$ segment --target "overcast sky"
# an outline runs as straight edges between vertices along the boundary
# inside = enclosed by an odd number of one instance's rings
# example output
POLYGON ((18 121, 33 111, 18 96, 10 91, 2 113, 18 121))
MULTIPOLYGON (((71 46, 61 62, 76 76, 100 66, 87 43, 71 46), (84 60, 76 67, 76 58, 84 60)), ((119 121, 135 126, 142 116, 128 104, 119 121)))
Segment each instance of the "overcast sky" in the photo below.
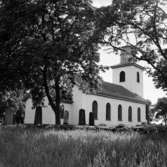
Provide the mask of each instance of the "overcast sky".
MULTIPOLYGON (((156 89, 154 85, 151 77, 147 77, 149 76, 145 73, 144 74, 144 98, 151 100, 151 101, 153 104, 156 103, 157 99, 165 96, 165 94, 162 90, 158 89, 156 89)), ((101 56, 100 57, 101 64, 106 65, 111 65, 118 64, 120 61, 120 57, 116 55, 115 55, 107 50, 103 48, 104 49, 99 50, 101 56)), ((93 1, 93 5, 97 7, 106 6, 110 4, 111 4, 111 0, 91 0, 93 1)), ((102 78, 106 81, 112 82, 112 71, 110 70, 106 72, 102 74, 101 73, 102 78)), ((147 64, 142 64, 145 65, 147 64)))

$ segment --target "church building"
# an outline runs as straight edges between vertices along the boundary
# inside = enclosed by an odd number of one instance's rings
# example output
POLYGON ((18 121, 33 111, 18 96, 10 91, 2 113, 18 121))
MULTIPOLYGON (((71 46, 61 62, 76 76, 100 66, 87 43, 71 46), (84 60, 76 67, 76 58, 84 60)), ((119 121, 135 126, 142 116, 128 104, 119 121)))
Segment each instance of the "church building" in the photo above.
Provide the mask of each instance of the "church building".
MULTIPOLYGON (((142 123, 146 123, 146 109, 149 102, 143 98, 143 74, 144 68, 136 63, 136 62, 132 55, 134 53, 127 47, 125 47, 126 51, 121 53, 121 61, 119 65, 112 66, 113 82, 111 83, 100 80, 99 83, 98 90, 90 91, 85 91, 80 87, 80 82, 76 82, 75 86, 73 88, 73 97, 72 101, 65 102, 61 104, 65 112, 64 113, 69 124, 77 125, 81 125, 85 124, 89 126, 91 113, 93 113, 94 117, 94 124, 98 125, 102 124, 108 126, 113 126, 121 124, 128 126, 134 126, 142 123)), ((42 124, 55 124, 55 115, 48 103, 47 97, 45 100, 45 107, 42 108, 41 119, 42 124)), ((25 124, 33 124, 35 117, 35 110, 32 109, 32 104, 31 99, 29 99, 26 106, 25 117, 25 124)), ((63 115, 61 120, 63 124, 64 119, 63 115)))

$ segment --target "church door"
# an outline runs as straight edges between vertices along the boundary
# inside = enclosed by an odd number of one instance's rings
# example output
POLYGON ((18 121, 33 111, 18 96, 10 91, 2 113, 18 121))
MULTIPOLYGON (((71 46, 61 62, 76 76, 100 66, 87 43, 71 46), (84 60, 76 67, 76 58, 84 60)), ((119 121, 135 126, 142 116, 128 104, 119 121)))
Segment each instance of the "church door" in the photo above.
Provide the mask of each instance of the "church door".
POLYGON ((86 124, 85 117, 85 110, 84 109, 80 109, 79 112, 79 125, 85 125, 86 124))

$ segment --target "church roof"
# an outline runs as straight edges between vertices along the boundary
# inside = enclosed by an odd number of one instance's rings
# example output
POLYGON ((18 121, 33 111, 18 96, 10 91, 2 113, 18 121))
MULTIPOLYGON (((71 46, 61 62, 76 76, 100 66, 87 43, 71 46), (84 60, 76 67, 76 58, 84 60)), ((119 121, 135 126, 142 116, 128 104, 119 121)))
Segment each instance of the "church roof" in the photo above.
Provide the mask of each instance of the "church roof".
POLYGON ((112 66, 110 67, 113 69, 120 68, 120 67, 133 66, 140 68, 142 70, 146 69, 145 68, 135 63, 129 63, 127 64, 120 64, 112 66))
POLYGON ((129 101, 138 103, 147 104, 148 102, 148 101, 136 94, 128 90, 122 86, 106 82, 103 81, 102 86, 102 87, 101 91, 99 91, 95 94, 97 95, 105 97, 113 98, 116 99, 129 101))
MULTIPOLYGON (((106 82, 101 79, 100 85, 99 85, 97 90, 92 89, 87 92, 88 94, 100 96, 110 98, 121 100, 133 102, 143 104, 148 104, 148 100, 146 100, 140 96, 130 91, 124 87, 120 85, 107 82, 106 82)), ((78 79, 77 78, 76 83, 77 84, 78 86, 81 84, 78 84, 77 83, 81 83, 83 81, 78 79)), ((82 86, 81 89, 83 90, 82 86)), ((84 91, 83 91, 84 93, 86 92, 84 91)), ((87 91, 87 88, 86 89, 87 91)))

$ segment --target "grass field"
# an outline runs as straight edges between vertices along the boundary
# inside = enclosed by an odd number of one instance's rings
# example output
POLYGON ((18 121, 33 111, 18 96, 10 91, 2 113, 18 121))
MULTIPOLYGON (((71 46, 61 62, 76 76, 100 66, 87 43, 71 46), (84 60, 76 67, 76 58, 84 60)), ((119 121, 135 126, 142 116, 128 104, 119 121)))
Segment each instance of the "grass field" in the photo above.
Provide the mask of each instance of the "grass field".
POLYGON ((46 130, 34 129, 12 128, 2 128, 0 131, 0 167, 167 167, 167 135, 165 134, 140 135, 134 132, 130 133, 118 133, 106 132, 81 131, 77 130, 73 131, 62 131, 46 130))

